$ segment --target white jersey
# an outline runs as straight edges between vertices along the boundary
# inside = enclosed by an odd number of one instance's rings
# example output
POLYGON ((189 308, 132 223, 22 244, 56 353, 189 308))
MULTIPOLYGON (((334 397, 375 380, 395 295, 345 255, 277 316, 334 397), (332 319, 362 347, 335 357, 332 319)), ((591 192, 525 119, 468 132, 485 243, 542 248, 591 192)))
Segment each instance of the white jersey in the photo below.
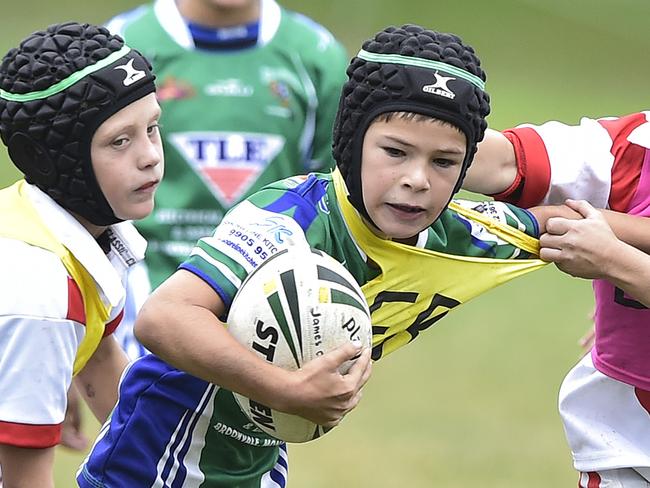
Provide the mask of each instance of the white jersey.
MULTIPOLYGON (((41 448, 51 447, 59 442, 67 401, 67 391, 71 382, 75 357, 85 333, 86 316, 80 289, 70 276, 60 259, 52 252, 14 239, 0 238, 0 289, 0 390, 0 443, 22 447, 41 448)), ((91 234, 63 208, 34 186, 28 186, 28 195, 40 217, 51 232, 75 257, 94 279, 104 303, 110 306, 111 312, 105 328, 105 335, 111 334, 121 320, 125 294, 123 281, 128 268, 143 258, 146 243, 131 224, 124 222, 111 226, 107 231, 107 246, 111 246, 106 255, 91 234)))

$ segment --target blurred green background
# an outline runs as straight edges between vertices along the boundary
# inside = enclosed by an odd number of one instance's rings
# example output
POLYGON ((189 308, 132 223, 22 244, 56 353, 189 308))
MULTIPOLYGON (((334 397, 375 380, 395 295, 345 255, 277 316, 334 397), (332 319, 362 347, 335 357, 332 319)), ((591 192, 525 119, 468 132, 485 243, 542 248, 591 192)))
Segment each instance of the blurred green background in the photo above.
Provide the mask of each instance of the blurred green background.
MULTIPOLYGON (((557 390, 564 375, 582 354, 576 340, 590 328, 591 292, 589 282, 570 278, 550 267, 492 291, 445 318, 413 344, 377 364, 360 406, 336 430, 312 444, 290 446, 290 479, 292 487, 444 487, 558 487, 577 485, 556 407, 557 390)), ((328 27, 354 54, 363 40, 389 24, 412 22, 456 33, 475 47, 489 76, 487 88, 492 98, 491 126, 500 129, 523 122, 539 123, 552 118, 575 124, 581 116, 617 115, 643 109, 650 72, 650 40, 646 34, 650 3, 645 0, 513 0, 478 1, 286 0, 284 6, 307 14, 328 27)), ((43 2, 39 0, 3 3, 0 37, 0 51, 4 52, 30 32, 57 21, 78 20, 101 23, 117 12, 139 5, 135 0, 43 2)), ((60 449, 57 455, 57 487, 74 486, 74 472, 83 455, 60 449)), ((0 183, 5 184, 17 178, 3 148, 0 152, 0 183)), ((87 430, 93 437, 99 427, 87 415, 87 430)))

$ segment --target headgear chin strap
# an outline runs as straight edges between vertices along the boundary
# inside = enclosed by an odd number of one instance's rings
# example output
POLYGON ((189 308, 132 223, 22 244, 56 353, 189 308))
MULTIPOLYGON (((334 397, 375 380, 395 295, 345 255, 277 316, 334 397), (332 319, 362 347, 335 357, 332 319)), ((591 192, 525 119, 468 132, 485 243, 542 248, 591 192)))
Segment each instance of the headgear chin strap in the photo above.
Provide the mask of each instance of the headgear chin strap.
POLYGON ((65 208, 83 217, 93 224, 103 226, 119 222, 98 183, 91 162, 91 141, 96 130, 105 120, 129 104, 155 91, 154 76, 147 60, 136 51, 129 48, 119 36, 112 35, 104 27, 70 22, 53 25, 28 37, 16 48, 9 51, 0 65, 0 137, 7 146, 11 159, 29 182, 37 186, 65 208))
POLYGON ((485 75, 472 48, 464 44, 457 36, 430 31, 414 25, 406 25, 400 28, 389 27, 364 43, 363 47, 352 60, 347 70, 348 80, 343 88, 333 134, 333 155, 348 187, 350 201, 363 216, 372 222, 363 201, 361 170, 363 139, 370 124, 381 114, 392 112, 416 113, 451 123, 465 134, 467 142, 466 154, 454 193, 460 189, 464 176, 487 126, 485 118, 489 112, 489 97, 485 91, 485 75))

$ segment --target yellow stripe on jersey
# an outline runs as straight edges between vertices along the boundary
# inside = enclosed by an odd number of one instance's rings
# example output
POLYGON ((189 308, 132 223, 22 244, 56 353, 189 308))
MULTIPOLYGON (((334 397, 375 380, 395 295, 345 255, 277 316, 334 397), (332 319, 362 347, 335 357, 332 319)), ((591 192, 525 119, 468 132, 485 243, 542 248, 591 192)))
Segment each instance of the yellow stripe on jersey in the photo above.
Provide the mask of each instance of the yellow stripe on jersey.
POLYGON ((519 230, 493 219, 488 216, 470 208, 466 208, 452 201, 448 206, 451 210, 469 219, 481 224, 493 234, 498 236, 503 240, 533 255, 539 255, 539 240, 519 230))
POLYGON ((0 236, 22 241, 49 251, 53 253, 59 257, 70 275, 80 289, 84 305, 86 318, 85 333, 77 352, 73 368, 73 374, 77 374, 85 365, 97 348, 103 336, 106 323, 110 314, 110 308, 104 304, 99 294, 93 278, 83 266, 72 254, 49 230, 43 222, 26 194, 25 180, 20 180, 11 186, 0 191, 0 236))
MULTIPOLYGON (((458 256, 410 246, 379 237, 372 232, 349 202, 344 181, 339 171, 335 169, 333 176, 337 199, 347 226, 358 246, 382 271, 378 276, 361 287, 370 308, 373 327, 373 359, 377 360, 410 342, 454 308, 482 293, 514 278, 543 267, 546 263, 538 259, 524 259, 516 260, 458 256)), ((511 228, 471 210, 460 208, 454 204, 450 208, 470 219, 485 225, 498 237, 527 251, 537 253, 538 241, 517 229, 511 228)))

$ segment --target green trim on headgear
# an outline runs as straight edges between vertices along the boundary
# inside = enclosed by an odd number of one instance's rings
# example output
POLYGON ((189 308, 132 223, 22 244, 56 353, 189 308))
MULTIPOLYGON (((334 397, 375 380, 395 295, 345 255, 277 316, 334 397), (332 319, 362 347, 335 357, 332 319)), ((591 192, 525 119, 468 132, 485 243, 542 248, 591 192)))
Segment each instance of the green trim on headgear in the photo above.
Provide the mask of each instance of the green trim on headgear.
POLYGON ((130 52, 132 49, 125 44, 121 49, 93 64, 73 73, 66 78, 54 84, 45 90, 30 92, 22 94, 16 94, 0 89, 0 98, 10 101, 19 102, 25 102, 47 98, 68 88, 87 76, 113 63, 130 52))
POLYGON ((434 70, 440 70, 459 77, 467 81, 473 85, 484 91, 485 89, 485 82, 480 78, 467 71, 452 65, 443 62, 414 57, 394 54, 382 54, 370 52, 361 49, 356 56, 367 61, 382 63, 398 64, 423 68, 434 70))

